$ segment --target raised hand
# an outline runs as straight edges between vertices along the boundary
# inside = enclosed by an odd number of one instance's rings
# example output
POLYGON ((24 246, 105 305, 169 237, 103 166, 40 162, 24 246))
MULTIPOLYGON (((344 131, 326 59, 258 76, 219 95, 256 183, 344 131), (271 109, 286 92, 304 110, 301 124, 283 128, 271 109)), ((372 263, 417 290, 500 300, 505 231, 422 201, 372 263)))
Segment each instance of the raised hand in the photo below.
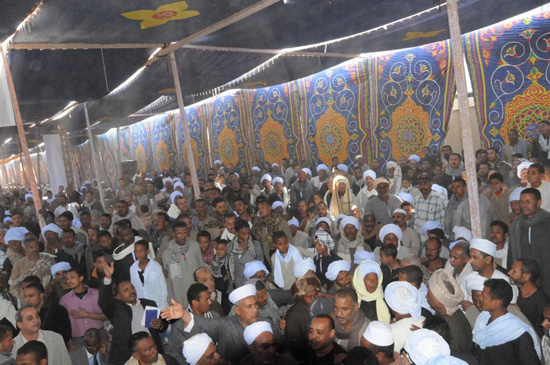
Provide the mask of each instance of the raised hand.
POLYGON ((105 266, 104 269, 105 278, 109 280, 111 280, 114 272, 115 271, 114 266, 114 262, 109 263, 111 264, 105 266))
POLYGON ((176 319, 182 319, 186 323, 190 322, 191 318, 190 314, 184 309, 183 305, 179 303, 173 299, 171 299, 172 305, 162 309, 161 313, 161 317, 169 321, 176 319))

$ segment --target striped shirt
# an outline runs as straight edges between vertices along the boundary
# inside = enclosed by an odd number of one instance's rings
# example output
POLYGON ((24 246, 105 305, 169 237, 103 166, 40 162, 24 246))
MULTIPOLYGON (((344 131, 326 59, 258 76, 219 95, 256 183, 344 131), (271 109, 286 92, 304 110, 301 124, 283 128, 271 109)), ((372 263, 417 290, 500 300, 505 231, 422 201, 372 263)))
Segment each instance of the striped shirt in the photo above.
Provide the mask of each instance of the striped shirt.
POLYGON ((433 221, 440 222, 443 227, 445 226, 445 213, 447 202, 443 196, 433 191, 429 195, 426 200, 422 194, 415 199, 414 207, 415 211, 415 217, 413 225, 413 229, 417 232, 421 234, 423 225, 428 221, 433 221))

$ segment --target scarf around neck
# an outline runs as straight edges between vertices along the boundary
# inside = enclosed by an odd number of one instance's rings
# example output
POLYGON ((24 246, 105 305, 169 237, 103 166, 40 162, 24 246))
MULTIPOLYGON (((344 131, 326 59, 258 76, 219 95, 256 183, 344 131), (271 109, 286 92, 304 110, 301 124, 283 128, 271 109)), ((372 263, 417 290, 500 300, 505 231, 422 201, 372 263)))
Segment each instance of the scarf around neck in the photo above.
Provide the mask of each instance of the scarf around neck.
POLYGON ((249 251, 253 257, 257 257, 252 239, 249 239, 247 245, 247 251, 242 250, 237 238, 236 236, 232 242, 232 247, 229 260, 229 270, 232 280, 236 279, 235 278, 235 260, 242 256, 245 253, 249 251))
POLYGON ((180 245, 175 242, 175 240, 171 240, 168 245, 169 255, 169 259, 174 263, 179 263, 180 257, 185 255, 188 250, 189 246, 189 242, 187 240, 184 245, 180 245))
POLYGON ((445 170, 445 174, 449 176, 456 177, 461 177, 462 173, 464 170, 464 166, 463 162, 460 162, 459 167, 455 169, 450 166, 450 164, 447 165, 445 170))
POLYGON ((274 272, 273 272, 275 284, 276 284, 281 288, 285 287, 284 277, 282 271, 282 263, 288 264, 292 260, 296 266, 302 259, 301 255, 296 247, 290 244, 289 243, 289 248, 287 253, 284 258, 278 249, 276 252, 275 259, 274 272))

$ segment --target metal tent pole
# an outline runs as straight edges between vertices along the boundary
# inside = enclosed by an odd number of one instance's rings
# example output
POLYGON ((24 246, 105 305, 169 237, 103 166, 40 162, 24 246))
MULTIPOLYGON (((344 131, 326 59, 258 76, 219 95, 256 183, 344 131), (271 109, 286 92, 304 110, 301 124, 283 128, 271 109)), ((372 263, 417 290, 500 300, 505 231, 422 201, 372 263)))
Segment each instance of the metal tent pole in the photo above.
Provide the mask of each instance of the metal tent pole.
MULTIPOLYGON (((98 168, 97 153, 96 155, 95 145, 92 134, 90 126, 88 111, 87 107, 87 103, 85 101, 84 106, 84 111, 86 122, 88 135, 90 143, 92 158, 91 160, 95 175, 101 182, 98 168)), ((101 203, 104 211, 107 211, 105 204, 104 191, 101 183, 99 183, 98 188, 100 196, 101 203)))

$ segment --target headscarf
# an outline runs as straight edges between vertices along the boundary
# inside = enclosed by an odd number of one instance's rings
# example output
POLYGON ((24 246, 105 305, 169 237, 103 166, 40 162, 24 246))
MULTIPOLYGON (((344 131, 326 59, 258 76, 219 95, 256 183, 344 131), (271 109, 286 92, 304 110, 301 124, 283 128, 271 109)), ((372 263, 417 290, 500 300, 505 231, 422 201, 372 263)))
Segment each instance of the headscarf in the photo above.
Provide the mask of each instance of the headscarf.
POLYGON ((330 212, 334 218, 340 214, 352 214, 352 207, 354 203, 354 198, 352 193, 350 189, 350 185, 348 179, 343 176, 339 175, 333 178, 333 184, 332 197, 330 205, 330 212), (342 197, 339 196, 338 190, 338 186, 341 182, 346 184, 346 191, 342 197))
POLYGON ((379 265, 373 261, 368 260, 360 264, 356 269, 353 276, 353 286, 357 293, 359 301, 369 302, 376 301, 376 308, 378 320, 384 323, 390 323, 390 313, 384 301, 384 294, 382 289, 383 275, 379 265), (377 274, 378 278, 378 286, 373 293, 369 293, 364 284, 364 277, 369 273, 373 273, 373 272, 377 274))
POLYGON ((430 290, 441 304, 445 307, 446 314, 450 316, 454 314, 458 308, 458 306, 464 299, 464 295, 457 283, 450 273, 443 269, 437 269, 432 275, 429 280, 428 286, 430 290), (452 288, 454 293, 450 292, 449 288, 452 288))
POLYGON ((335 245, 334 241, 332 237, 329 233, 324 230, 320 229, 318 229, 315 233, 314 240, 315 238, 315 242, 319 241, 319 244, 329 247, 327 248, 332 251, 334 249, 335 245))
POLYGON ((385 299, 388 306, 395 312, 403 315, 410 314, 414 320, 419 320, 421 317, 421 299, 418 290, 408 282, 399 281, 397 282, 393 282, 387 285, 385 292, 385 299))

